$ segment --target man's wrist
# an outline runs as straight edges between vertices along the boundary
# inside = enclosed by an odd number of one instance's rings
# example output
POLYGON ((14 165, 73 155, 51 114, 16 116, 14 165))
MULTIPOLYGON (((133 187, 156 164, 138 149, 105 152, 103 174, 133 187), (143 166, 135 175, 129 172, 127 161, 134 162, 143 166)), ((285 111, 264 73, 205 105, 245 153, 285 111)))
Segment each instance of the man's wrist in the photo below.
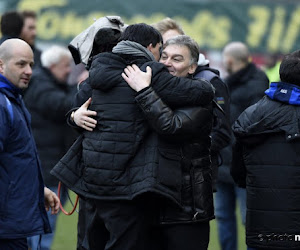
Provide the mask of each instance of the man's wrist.
POLYGON ((75 122, 74 119, 75 110, 74 112, 73 110, 70 116, 71 121, 74 122, 75 122))

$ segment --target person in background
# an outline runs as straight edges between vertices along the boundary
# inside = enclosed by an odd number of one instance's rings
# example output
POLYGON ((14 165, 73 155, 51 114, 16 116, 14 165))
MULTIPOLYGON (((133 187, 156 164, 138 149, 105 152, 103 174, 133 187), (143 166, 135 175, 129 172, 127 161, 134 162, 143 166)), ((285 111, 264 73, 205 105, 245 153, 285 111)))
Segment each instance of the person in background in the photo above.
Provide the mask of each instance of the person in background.
MULTIPOLYGON (((232 125, 237 118, 246 108, 255 103, 264 95, 264 91, 269 87, 269 80, 263 71, 257 68, 254 64, 250 62, 250 54, 246 45, 240 42, 232 42, 227 44, 223 50, 223 60, 224 66, 229 75, 225 80, 225 82, 229 88, 230 98, 230 124, 232 125)), ((220 243, 222 250, 236 250, 237 248, 236 210, 236 202, 238 201, 240 206, 242 222, 245 224, 246 214, 246 193, 245 189, 239 188, 234 182, 230 174, 230 169, 232 162, 232 146, 234 143, 234 137, 231 132, 232 139, 231 144, 221 151, 223 163, 219 168, 217 183, 217 191, 215 195, 215 211, 220 243)))
POLYGON ((246 109, 238 118, 233 125, 233 130, 237 140, 234 149, 235 162, 232 166, 231 172, 234 179, 239 186, 246 188, 247 192, 246 241, 248 246, 258 249, 280 250, 299 249, 299 242, 295 236, 299 234, 300 212, 300 203, 298 198, 300 194, 300 185, 299 181, 300 169, 300 154, 299 125, 300 103, 299 99, 300 87, 300 51, 298 50, 284 56, 279 71, 281 82, 271 82, 270 88, 265 91, 265 96, 255 104, 246 109))
POLYGON ((0 45, 0 125, 1 129, 0 136, 0 238, 0 249, 10 249, 27 250, 28 248, 26 237, 35 235, 39 235, 52 232, 51 230, 46 212, 51 207, 52 214, 56 214, 59 209, 59 200, 55 193, 48 189, 44 184, 41 172, 41 167, 33 135, 32 135, 30 126, 31 122, 30 115, 23 102, 21 94, 22 89, 27 88, 32 74, 33 58, 33 53, 29 45, 21 39, 8 39, 0 45))
POLYGON ((19 12, 15 11, 8 11, 4 13, 3 13, 1 17, 0 23, 0 27, 2 35, 1 39, 0 40, 0 44, 1 44, 6 40, 12 38, 19 38, 23 27, 24 22, 23 19, 22 15, 19 12))
POLYGON ((34 60, 35 62, 34 67, 40 66, 41 64, 41 58, 40 60, 41 54, 41 50, 39 50, 36 46, 35 42, 37 34, 37 16, 35 12, 30 10, 25 10, 21 12, 21 14, 24 22, 22 30, 20 36, 20 38, 27 42, 31 47, 33 51, 34 55, 34 60))
MULTIPOLYGON (((75 139, 76 133, 69 129, 67 125, 65 116, 72 105, 73 99, 76 93, 76 86, 68 86, 67 81, 69 75, 72 56, 68 49, 64 47, 55 45, 42 52, 41 59, 42 67, 36 68, 31 79, 31 86, 24 94, 24 101, 32 117, 32 131, 37 145, 37 149, 40 156, 43 175, 46 184, 52 191, 57 193, 58 184, 58 180, 49 173, 52 168, 67 151, 75 139)), ((48 214, 50 223, 53 233, 43 236, 40 242, 42 249, 50 249, 55 232, 56 218, 58 217, 48 214)), ((35 236, 29 239, 29 244, 34 250, 38 246, 40 238, 35 236)), ((60 199, 63 205, 66 200, 66 190, 62 190, 60 199)))
POLYGON ((161 34, 163 39, 163 43, 165 43, 168 39, 178 35, 185 35, 184 31, 183 30, 179 24, 174 20, 168 17, 167 17, 162 20, 158 22, 153 24, 152 26, 156 28, 161 34))
POLYGON ((266 74, 268 77, 270 82, 276 82, 280 81, 279 71, 280 65, 282 59, 282 55, 279 53, 273 53, 271 54, 267 54, 265 57, 265 63, 263 69, 266 74))
MULTIPOLYGON (((214 218, 212 176, 212 172, 210 158, 210 152, 211 140, 209 135, 212 129, 213 119, 212 104, 201 107, 195 107, 184 109, 179 109, 171 110, 163 101, 155 91, 152 89, 145 94, 144 92, 138 92, 135 99, 137 103, 153 130, 157 132, 167 143, 174 144, 179 144, 181 148, 181 160, 179 160, 181 172, 181 208, 170 202, 162 203, 160 207, 159 222, 159 227, 154 227, 153 231, 154 235, 154 241, 158 241, 155 249, 170 250, 207 250, 209 242, 209 221, 214 218)), ((180 35, 167 40, 163 47, 162 55, 160 60, 168 69, 173 76, 191 78, 198 66, 199 50, 198 44, 188 36, 180 35)), ((128 66, 124 72, 123 77, 133 89, 137 89, 136 86, 149 86, 151 81, 151 72, 144 73, 135 65, 132 67, 128 66)))
POLYGON ((220 77, 219 71, 209 66, 209 60, 206 59, 204 55, 200 53, 198 61, 198 66, 194 74, 194 78, 202 78, 208 80, 212 84, 215 89, 215 95, 214 100, 218 105, 220 107, 214 107, 214 111, 215 121, 213 125, 211 136, 212 138, 212 142, 210 152, 211 154, 212 168, 213 188, 216 193, 217 189, 217 185, 218 169, 222 162, 221 150, 230 144, 231 138, 231 129, 229 121, 230 105, 229 91, 227 86, 220 77))

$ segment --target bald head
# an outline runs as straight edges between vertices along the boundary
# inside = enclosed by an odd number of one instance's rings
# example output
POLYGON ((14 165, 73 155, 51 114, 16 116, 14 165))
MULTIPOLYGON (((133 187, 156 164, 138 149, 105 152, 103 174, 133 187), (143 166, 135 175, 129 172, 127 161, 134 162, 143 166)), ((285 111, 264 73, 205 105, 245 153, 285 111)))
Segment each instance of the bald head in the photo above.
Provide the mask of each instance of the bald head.
POLYGON ((232 57, 236 60, 246 63, 249 61, 249 57, 250 57, 249 51, 247 47, 244 43, 240 42, 234 42, 230 43, 226 46, 225 47, 222 54, 227 55, 232 57))
POLYGON ((250 56, 250 54, 248 48, 244 43, 240 42, 232 42, 228 44, 224 47, 223 54, 223 59, 224 65, 229 74, 230 74, 234 73, 247 66, 249 62, 250 56))
POLYGON ((23 51, 30 54, 31 53, 33 54, 31 47, 24 41, 16 38, 17 39, 8 39, 3 42, 0 46, 0 59, 6 61, 13 57, 14 54, 20 52, 18 51, 23 51))
POLYGON ((32 50, 28 44, 24 41, 20 39, 9 39, 5 41, 0 45, 0 73, 10 81, 14 85, 18 88, 22 89, 27 88, 32 74, 32 67, 34 62, 33 59, 33 54, 32 50))

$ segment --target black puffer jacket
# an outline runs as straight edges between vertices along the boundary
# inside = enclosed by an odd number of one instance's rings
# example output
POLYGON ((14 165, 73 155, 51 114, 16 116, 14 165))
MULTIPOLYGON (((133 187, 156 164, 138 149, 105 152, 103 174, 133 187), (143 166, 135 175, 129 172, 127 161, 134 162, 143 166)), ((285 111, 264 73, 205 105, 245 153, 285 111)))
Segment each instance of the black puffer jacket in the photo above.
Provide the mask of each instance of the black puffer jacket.
POLYGON ((144 115, 153 129, 169 144, 178 143, 181 148, 181 160, 180 158, 182 176, 181 199, 181 207, 177 207, 167 201, 160 206, 160 223, 164 224, 187 223, 203 221, 207 221, 214 218, 212 179, 212 173, 209 152, 211 141, 210 134, 213 122, 213 117, 212 104, 201 107, 180 108, 173 111, 165 104, 152 88, 141 94, 137 95, 136 99, 139 106, 143 111, 144 115))
POLYGON ((300 216, 300 184, 299 180, 300 172, 300 130, 299 126, 300 106, 291 105, 272 100, 268 97, 264 97, 261 101, 247 109, 241 115, 235 123, 233 128, 239 144, 234 155, 238 164, 233 165, 232 174, 236 182, 242 186, 246 184, 247 194, 247 207, 246 238, 248 246, 263 249, 299 249, 299 243, 295 239, 295 235, 299 234, 300 216))
POLYGON ((66 119, 65 115, 71 107, 74 96, 76 92, 76 87, 67 86, 67 83, 61 83, 56 80, 48 69, 44 68, 37 68, 31 80, 30 85, 24 94, 24 101, 32 117, 32 130, 36 143, 41 162, 45 184, 50 187, 57 186, 58 181, 54 176, 50 175, 50 171, 66 152, 71 145, 75 138, 74 131, 70 130, 66 123, 66 119))
POLYGON ((71 189, 86 197, 100 199, 131 199, 140 194, 147 192, 160 193, 180 204, 181 176, 180 163, 181 155, 180 148, 177 143, 171 144, 167 143, 151 131, 135 101, 135 93, 122 78, 121 74, 126 66, 135 63, 143 70, 149 65, 152 69, 152 86, 172 108, 187 105, 202 105, 210 103, 214 95, 212 87, 207 81, 193 80, 173 77, 162 64, 155 62, 150 62, 144 57, 121 56, 113 53, 102 53, 95 58, 90 69, 89 81, 93 89, 91 110, 97 111, 98 123, 96 129, 92 132, 84 132, 83 149, 83 167, 78 179, 71 189))
MULTIPOLYGON (((269 81, 266 75, 263 71, 259 69, 251 62, 246 68, 242 69, 234 74, 228 77, 225 82, 228 86, 230 94, 230 124, 231 126, 241 113, 248 107, 252 105, 258 101, 264 96, 264 91, 269 87, 269 81)), ((230 169, 232 162, 232 145, 234 138, 232 133, 232 140, 231 144, 223 149, 221 155, 222 153, 223 164, 220 166, 218 176, 218 181, 230 183, 234 183, 230 175, 230 169)))

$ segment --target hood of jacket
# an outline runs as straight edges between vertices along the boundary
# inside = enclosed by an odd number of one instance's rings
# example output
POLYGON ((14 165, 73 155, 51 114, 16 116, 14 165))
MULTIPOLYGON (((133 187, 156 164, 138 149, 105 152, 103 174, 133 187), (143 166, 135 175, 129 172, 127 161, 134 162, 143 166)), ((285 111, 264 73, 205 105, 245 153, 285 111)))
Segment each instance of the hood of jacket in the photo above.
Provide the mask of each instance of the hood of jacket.
POLYGON ((195 75, 201 72, 202 71, 203 71, 207 70, 212 72, 218 76, 220 76, 220 72, 216 69, 212 68, 208 66, 201 66, 199 64, 194 74, 195 75))
POLYGON ((97 19, 93 24, 78 35, 71 41, 68 47, 73 57, 75 63, 77 64, 81 62, 87 65, 93 48, 94 40, 96 35, 99 30, 108 28, 116 30, 122 32, 126 27, 122 20, 119 16, 107 16, 97 19))

